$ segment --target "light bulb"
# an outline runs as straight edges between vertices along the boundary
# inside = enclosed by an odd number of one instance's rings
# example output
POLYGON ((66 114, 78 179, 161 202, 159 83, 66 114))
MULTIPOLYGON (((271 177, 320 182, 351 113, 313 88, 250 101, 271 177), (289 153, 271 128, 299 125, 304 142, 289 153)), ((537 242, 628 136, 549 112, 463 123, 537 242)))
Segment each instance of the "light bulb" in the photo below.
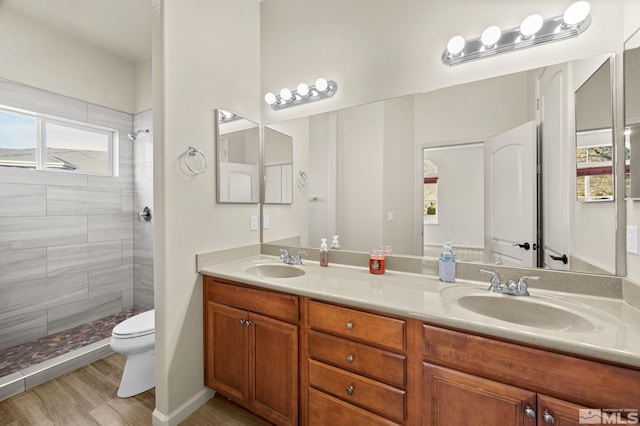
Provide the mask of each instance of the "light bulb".
POLYGON ((266 103, 270 105, 274 104, 276 101, 276 96, 274 93, 270 92, 269 92, 265 94, 264 98, 266 103))
POLYGON ((481 38, 481 40, 485 47, 493 47, 501 37, 502 33, 501 29, 497 26, 490 26, 483 31, 481 38))
POLYGON ((283 88, 280 92, 280 97, 284 100, 286 101, 291 99, 292 95, 291 91, 287 88, 283 88))
POLYGON ((315 83, 315 87, 318 91, 323 92, 328 89, 328 83, 326 79, 322 78, 318 78, 315 83))
POLYGON ((564 25, 567 27, 571 27, 585 20, 590 12, 590 6, 589 2, 585 1, 577 1, 569 6, 566 10, 563 16, 564 25))
POLYGON ((543 24, 544 20, 542 16, 538 14, 533 14, 525 18, 522 23, 520 27, 520 33, 524 39, 528 39, 535 34, 540 30, 543 24))
POLYGON ((297 87, 297 91, 300 96, 307 96, 309 93, 309 89, 308 85, 304 83, 300 83, 297 87))
POLYGON ((460 35, 456 35, 450 39, 447 45, 447 49, 450 54, 453 55, 457 55, 461 53, 464 48, 466 43, 465 39, 461 36, 460 35))

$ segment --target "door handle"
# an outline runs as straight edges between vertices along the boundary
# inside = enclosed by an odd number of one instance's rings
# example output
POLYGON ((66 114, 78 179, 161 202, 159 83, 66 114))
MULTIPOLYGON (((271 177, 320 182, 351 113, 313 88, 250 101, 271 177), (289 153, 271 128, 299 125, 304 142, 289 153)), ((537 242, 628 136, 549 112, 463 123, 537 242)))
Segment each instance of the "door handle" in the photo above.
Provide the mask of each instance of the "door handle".
POLYGON ((565 266, 568 262, 568 259, 565 253, 561 256, 556 256, 550 255, 550 257, 554 260, 558 261, 562 261, 565 266))
POLYGON ((517 243, 512 246, 517 246, 526 250, 529 250, 531 247, 530 243, 526 242, 522 244, 517 243))

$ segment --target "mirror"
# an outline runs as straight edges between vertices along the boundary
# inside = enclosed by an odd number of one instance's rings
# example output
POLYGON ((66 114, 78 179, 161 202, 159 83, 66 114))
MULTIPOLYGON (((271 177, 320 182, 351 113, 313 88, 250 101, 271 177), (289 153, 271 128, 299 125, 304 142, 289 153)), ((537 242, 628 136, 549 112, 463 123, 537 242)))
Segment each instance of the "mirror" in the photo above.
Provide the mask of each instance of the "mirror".
POLYGON ((293 201, 292 195, 293 191, 292 183, 293 173, 293 138, 286 134, 277 131, 265 126, 263 136, 263 156, 264 178, 264 204, 291 204, 293 201))
POLYGON ((624 62, 624 88, 625 110, 625 147, 627 151, 626 156, 626 197, 632 199, 640 199, 640 173, 631 173, 631 168, 640 169, 640 77, 640 34, 640 30, 625 43, 624 62))
MULTIPOLYGON (((285 231, 264 233, 264 242, 298 244, 317 248, 321 239, 339 234, 342 249, 366 251, 384 244, 391 246, 394 254, 436 257, 445 241, 452 241, 459 260, 485 263, 484 223, 483 146, 490 139, 526 124, 537 128, 536 98, 540 98, 549 116, 542 139, 549 141, 547 145, 534 146, 534 154, 543 157, 545 181, 540 186, 557 190, 537 193, 538 184, 533 172, 532 189, 548 208, 537 213, 535 197, 526 208, 513 196, 504 196, 496 212, 505 217, 516 217, 531 209, 529 222, 530 236, 512 242, 529 248, 529 261, 532 266, 584 272, 615 274, 615 228, 607 225, 615 223, 615 204, 607 202, 609 208, 583 212, 576 205, 576 146, 573 116, 574 92, 609 59, 609 55, 586 59, 418 94, 268 125, 295 138, 294 168, 307 171, 309 183, 306 187, 294 186, 293 203, 288 217, 296 222, 285 231), (467 192, 446 189, 445 174, 457 177, 467 192), (425 148, 436 166, 438 172, 423 163, 425 148), (438 198, 424 186, 436 182, 438 198), (437 233, 436 229, 444 230, 446 221, 451 221, 449 231, 437 233), (590 231, 594 226, 601 231, 598 239, 590 231), (601 254, 591 248, 600 246, 604 258, 595 258, 601 254), (536 236, 536 229, 542 229, 542 236, 536 236), (548 224, 546 228, 538 228, 541 222, 548 224)), ((487 263, 524 264, 508 262, 508 254, 503 254, 499 260, 491 259, 487 263)), ((525 251, 524 247, 509 245, 509 249, 525 251)), ((604 104, 611 108, 610 94, 604 104)))
POLYGON ((230 112, 220 109, 215 110, 216 135, 217 203, 259 203, 259 169, 260 147, 260 129, 258 124, 230 112))
POLYGON ((613 159, 612 102, 610 62, 608 59, 575 93, 576 152, 576 192, 577 200, 584 202, 609 201, 614 199, 613 159))

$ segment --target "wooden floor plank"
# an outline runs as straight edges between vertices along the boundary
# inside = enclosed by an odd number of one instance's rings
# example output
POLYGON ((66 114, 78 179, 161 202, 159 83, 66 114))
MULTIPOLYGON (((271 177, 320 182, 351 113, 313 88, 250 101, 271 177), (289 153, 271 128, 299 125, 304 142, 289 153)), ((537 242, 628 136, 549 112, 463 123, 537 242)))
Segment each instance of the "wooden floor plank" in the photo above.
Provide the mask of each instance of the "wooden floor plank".
MULTIPOLYGON (((116 395, 126 358, 116 353, 1 402, 0 403, 0 426, 86 426, 93 425, 104 426, 128 425, 135 426, 152 426, 152 414, 155 407, 155 388, 130 398, 118 398, 116 395)), ((213 425, 236 426, 266 426, 271 424, 221 397, 216 395, 181 424, 187 426, 208 426, 213 425)))

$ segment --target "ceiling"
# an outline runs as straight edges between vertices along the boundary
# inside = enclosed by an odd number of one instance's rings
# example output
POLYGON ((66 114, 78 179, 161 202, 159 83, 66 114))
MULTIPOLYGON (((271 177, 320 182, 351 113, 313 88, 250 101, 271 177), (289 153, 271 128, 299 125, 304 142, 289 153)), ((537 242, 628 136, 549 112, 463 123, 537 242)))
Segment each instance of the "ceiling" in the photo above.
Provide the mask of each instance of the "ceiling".
POLYGON ((0 0, 0 6, 32 19, 56 30, 68 33, 115 55, 134 63, 148 58, 151 54, 151 0, 0 0))

